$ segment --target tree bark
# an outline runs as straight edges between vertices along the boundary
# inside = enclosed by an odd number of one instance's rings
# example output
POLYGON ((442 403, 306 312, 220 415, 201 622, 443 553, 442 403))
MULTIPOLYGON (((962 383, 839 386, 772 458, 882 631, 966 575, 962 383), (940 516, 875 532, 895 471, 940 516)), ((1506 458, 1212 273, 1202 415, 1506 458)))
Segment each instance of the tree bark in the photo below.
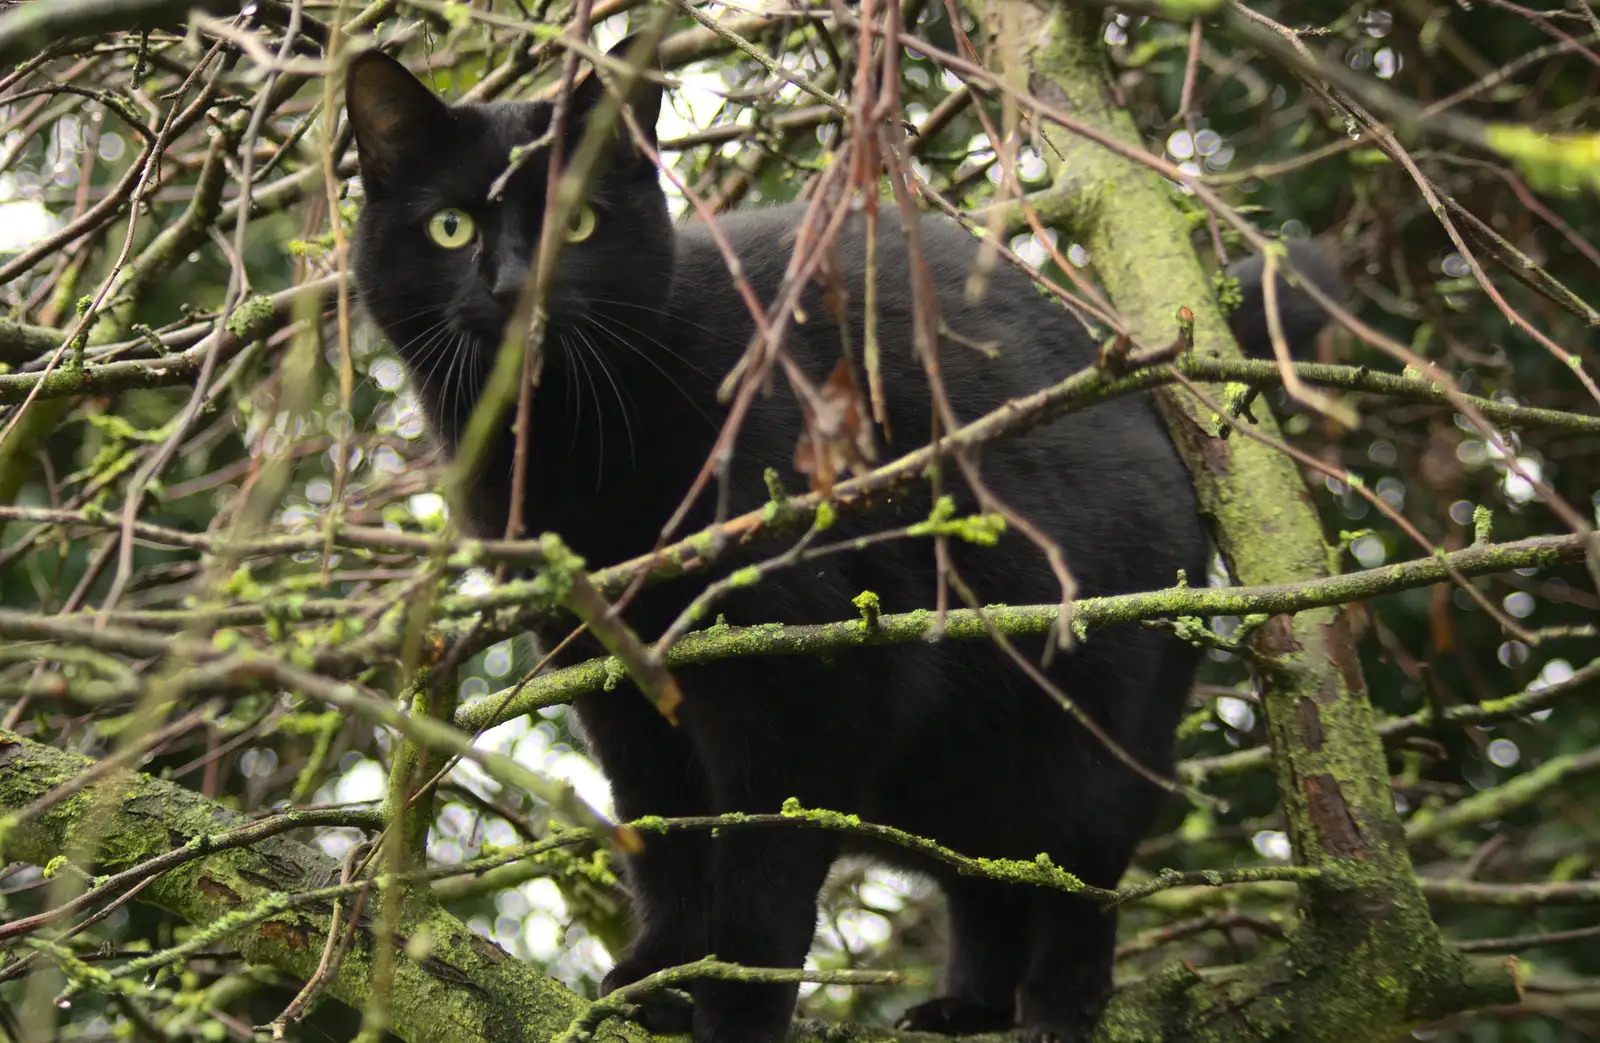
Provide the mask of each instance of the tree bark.
MULTIPOLYGON (((407 895, 399 930, 392 996, 394 1030, 410 1043, 548 1043, 580 1014, 586 1003, 559 983, 514 958, 429 901, 422 891, 407 895)), ((59 855, 87 858, 91 873, 113 873, 248 821, 187 788, 128 771, 111 772, 39 814, 11 824, 3 836, 4 858, 45 865, 59 855)), ((326 886, 339 880, 338 863, 317 849, 281 836, 209 855, 162 874, 138 897, 199 927, 274 897, 326 886)), ((227 937, 250 962, 268 965, 302 982, 313 977, 322 954, 331 907, 292 909, 227 937)), ((90 759, 0 731, 0 805, 10 817, 55 788, 96 767, 90 759)), ((374 939, 364 924, 337 972, 327 983, 327 993, 360 1009, 367 994, 374 939)), ((377 908, 376 893, 366 903, 368 911, 377 908)))
MULTIPOLYGON (((1118 994, 1095 1036, 1102 1043, 1202 1041, 1386 1042, 1408 1027, 1475 1006, 1514 1001, 1518 994, 1514 964, 1483 966, 1446 947, 1421 893, 1390 792, 1387 767, 1345 612, 1331 606, 1272 618, 1247 638, 1271 736, 1274 770, 1296 862, 1320 870, 1320 878, 1302 886, 1299 921, 1282 952, 1204 977, 1179 963, 1118 994)), ((1194 312, 1194 353, 1231 360, 1241 357, 1190 243, 1190 228, 1159 174, 1040 119, 1044 155, 1075 238, 1086 246, 1113 302, 1137 338, 1154 345, 1172 341, 1179 304, 1194 312)), ((1218 548, 1237 583, 1295 584, 1335 575, 1339 570, 1296 465, 1288 456, 1247 437, 1218 438, 1212 411, 1187 392, 1162 388, 1157 394, 1173 437, 1192 473, 1218 548)), ((1103 134, 1143 149, 1133 119, 1110 97, 1099 38, 1102 14, 1034 0, 989 0, 985 8, 997 33, 1008 73, 1026 74, 1029 92, 1103 134)), ((1272 416, 1257 420, 1262 435, 1282 439, 1272 416)))

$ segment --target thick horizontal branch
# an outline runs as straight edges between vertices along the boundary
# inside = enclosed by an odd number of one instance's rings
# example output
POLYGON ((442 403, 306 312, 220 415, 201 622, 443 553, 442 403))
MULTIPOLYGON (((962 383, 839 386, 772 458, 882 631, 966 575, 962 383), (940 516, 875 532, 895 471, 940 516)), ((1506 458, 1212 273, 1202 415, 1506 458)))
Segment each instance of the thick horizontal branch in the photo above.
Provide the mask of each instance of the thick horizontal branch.
POLYGON ((239 3, 226 0, 38 0, 17 5, 0 17, 0 66, 8 66, 32 57, 52 45, 75 37, 100 35, 117 31, 173 27, 180 27, 190 11, 195 9, 218 12, 239 8, 239 3))
MULTIPOLYGON (((1426 379, 1356 367, 1299 362, 1292 367, 1297 376, 1306 383, 1357 392, 1367 392, 1410 402, 1455 408, 1455 403, 1444 389, 1426 379)), ((1591 434, 1600 433, 1600 416, 1580 414, 1521 405, 1460 393, 1457 399, 1497 422, 1519 427, 1537 427, 1591 434)), ((1191 379, 1240 382, 1259 388, 1281 386, 1283 382, 1282 368, 1275 362, 1250 360, 1209 360, 1195 356, 1180 361, 1175 368, 1191 379)))
POLYGON ((67 335, 66 331, 44 326, 35 326, 6 319, 0 321, 0 364, 18 366, 54 350, 62 344, 67 335))
MULTIPOLYGON (((545 1043, 583 1011, 583 1001, 474 933, 465 924, 431 906, 407 904, 401 923, 392 996, 394 1027, 408 1043, 545 1043), (424 937, 430 945, 408 948, 406 939, 424 937)), ((12 825, 4 836, 5 858, 43 865, 64 852, 91 873, 114 873, 166 854, 178 846, 246 825, 245 819, 183 787, 125 771, 112 774, 85 788, 86 797, 59 803, 34 818, 12 825)), ((337 862, 313 848, 278 836, 245 847, 226 850, 177 865, 141 891, 138 900, 163 908, 198 927, 208 927, 280 895, 316 888, 339 875, 337 862)), ((316 970, 325 938, 327 912, 287 911, 226 935, 250 962, 270 966, 300 981, 309 980, 316 970)), ((9 813, 30 806, 47 792, 93 768, 93 760, 0 732, 0 808, 9 813)), ((363 929, 355 942, 360 958, 344 959, 327 984, 328 993, 359 1008, 368 994, 372 936, 363 929)))
POLYGON ((186 863, 231 849, 250 846, 292 830, 328 825, 380 830, 384 824, 375 812, 341 808, 290 812, 247 823, 152 857, 118 873, 100 879, 89 889, 52 910, 0 924, 0 941, 20 936, 118 897, 146 879, 168 872, 186 863))
MULTIPOLYGON (((1084 632, 1103 625, 1185 617, 1272 615, 1346 603, 1447 580, 1451 567, 1466 576, 1583 561, 1584 547, 1580 536, 1564 536, 1471 547, 1456 552, 1280 587, 1184 588, 1079 600, 1073 606, 1073 627, 1084 632)), ((934 630, 937 616, 929 610, 879 615, 870 626, 859 619, 808 625, 717 626, 685 635, 666 655, 669 668, 739 656, 817 654, 853 647, 905 643, 926 639, 934 630)), ((508 697, 503 693, 487 696, 464 707, 456 720, 459 728, 474 732, 603 687, 616 676, 617 664, 608 659, 596 659, 535 678, 508 697)), ((991 606, 983 609, 988 625, 975 609, 952 610, 945 615, 944 634, 947 639, 987 639, 989 625, 1010 636, 1047 633, 1056 623, 1061 607, 1053 605, 991 606)), ((0 633, 4 632, 4 616, 0 614, 0 633)))
POLYGON ((1527 907, 1549 905, 1600 905, 1600 880, 1519 884, 1493 884, 1468 881, 1425 878, 1422 882, 1422 891, 1430 901, 1441 904, 1469 904, 1511 907, 1527 907))
MULTIPOLYGON (((1172 588, 1168 590, 1081 600, 1074 605, 1073 627, 1084 635, 1097 626, 1184 617, 1272 615, 1355 601, 1445 580, 1453 569, 1466 576, 1582 561, 1582 539, 1571 535, 1471 547, 1455 552, 1298 584, 1229 588, 1172 588)), ((168 633, 123 625, 98 625, 90 615, 46 616, 0 608, 0 636, 19 641, 48 641, 138 657, 186 656, 194 666, 168 682, 194 694, 284 685, 286 677, 307 697, 375 713, 352 689, 261 652, 223 652, 204 640, 174 641, 168 633)), ((665 656, 668 668, 740 656, 818 654, 853 647, 898 644, 925 639, 935 629, 936 614, 922 610, 877 616, 870 626, 859 619, 808 625, 717 626, 685 635, 665 656)), ((471 733, 616 682, 621 666, 612 658, 592 660, 537 677, 511 695, 488 696, 463 709, 456 724, 471 733)), ((1047 633, 1059 619, 1059 604, 959 610, 946 613, 944 637, 959 640, 988 639, 990 626, 1011 636, 1047 633)), ((484 595, 452 595, 440 599, 436 607, 442 616, 470 617, 497 607, 534 605, 534 614, 549 615, 553 594, 546 580, 508 582, 484 595)), ((319 655, 317 669, 338 676, 366 667, 390 639, 380 631, 358 648, 330 648, 319 655)), ((275 619, 335 618, 349 611, 349 604, 336 598, 284 604, 275 619)), ((523 621, 483 629, 490 633, 515 632, 523 621)))
MULTIPOLYGON (((192 337, 196 343, 185 350, 157 358, 84 365, 80 370, 64 365, 47 374, 28 372, 0 375, 0 405, 21 403, 38 387, 36 398, 51 398, 191 384, 198 375, 209 348, 204 339, 209 326, 201 324, 171 335, 186 340, 192 337)), ((320 302, 336 288, 336 278, 328 277, 244 303, 236 310, 230 328, 220 332, 218 364, 225 362, 251 341, 289 323, 298 301, 310 294, 320 302)))

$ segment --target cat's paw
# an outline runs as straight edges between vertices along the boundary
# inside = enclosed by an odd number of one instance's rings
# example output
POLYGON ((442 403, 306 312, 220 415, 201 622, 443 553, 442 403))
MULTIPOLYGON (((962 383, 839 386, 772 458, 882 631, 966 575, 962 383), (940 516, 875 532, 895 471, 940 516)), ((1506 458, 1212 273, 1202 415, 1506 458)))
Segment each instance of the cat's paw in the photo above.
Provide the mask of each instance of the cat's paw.
POLYGON ((896 1022, 897 1029, 953 1035, 963 1035, 1009 1030, 1015 1025, 1012 1012, 954 996, 936 998, 907 1009, 896 1022))
POLYGON ((639 998, 635 1003, 635 1010, 629 1017, 652 1034, 663 1035, 685 1034, 691 1031, 694 1018, 694 1008, 692 1000, 688 995, 674 990, 660 990, 639 998))
MULTIPOLYGON (((676 990, 662 989, 629 999, 635 1010, 628 1017, 654 1034, 680 1034, 690 1032, 693 1022, 693 1002, 689 996, 676 990)), ((603 996, 632 984, 656 970, 630 960, 624 960, 615 966, 602 980, 600 991, 603 996)))

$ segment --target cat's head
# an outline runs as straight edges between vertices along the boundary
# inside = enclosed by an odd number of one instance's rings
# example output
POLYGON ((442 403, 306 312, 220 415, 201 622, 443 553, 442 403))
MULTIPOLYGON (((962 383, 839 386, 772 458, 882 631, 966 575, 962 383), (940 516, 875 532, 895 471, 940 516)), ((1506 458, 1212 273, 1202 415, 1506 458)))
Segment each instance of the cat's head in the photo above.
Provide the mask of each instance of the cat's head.
MULTIPOLYGON (((548 158, 543 147, 524 158, 498 198, 490 200, 491 187, 507 168, 514 152, 540 140, 550 126, 555 104, 543 100, 446 105, 393 58, 373 49, 353 58, 345 85, 347 109, 357 145, 365 202, 354 245, 353 268, 361 300, 424 385, 454 371, 486 373, 538 248, 546 200, 548 158)), ((619 118, 607 159, 568 226, 547 303, 553 331, 592 328, 591 338, 609 326, 639 327, 663 310, 671 278, 674 235, 655 166, 639 152, 619 118)), ((607 88, 592 70, 573 88, 563 154, 571 158, 607 88)), ((653 146, 662 87, 641 77, 634 84, 629 109, 653 146)), ((631 43, 625 39, 610 54, 623 59, 631 43)))

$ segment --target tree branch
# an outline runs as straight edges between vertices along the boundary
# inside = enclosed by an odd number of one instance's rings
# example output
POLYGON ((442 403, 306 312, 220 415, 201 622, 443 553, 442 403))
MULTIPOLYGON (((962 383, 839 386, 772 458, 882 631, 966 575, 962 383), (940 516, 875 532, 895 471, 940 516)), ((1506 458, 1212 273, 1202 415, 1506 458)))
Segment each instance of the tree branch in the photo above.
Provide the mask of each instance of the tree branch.
MULTIPOLYGON (((516 960, 419 896, 406 901, 395 965, 394 1025, 408 1043, 546 1043, 580 1015, 586 1004, 557 983, 516 960), (427 940, 407 951, 408 940, 427 940)), ((60 854, 96 839, 94 863, 81 867, 93 873, 114 873, 168 853, 173 847, 246 825, 246 820, 185 788, 122 770, 85 788, 84 793, 20 824, 6 816, 5 857, 44 865, 60 854), (101 813, 85 813, 90 801, 101 813)), ((138 897, 200 927, 212 926, 274 897, 321 886, 339 875, 335 861, 313 848, 279 836, 187 861, 158 876, 138 897)), ((271 966, 303 982, 315 973, 325 939, 326 910, 286 911, 228 937, 250 962, 271 966)), ((94 766, 91 760, 0 731, 0 808, 13 813, 94 766)), ((363 927, 351 953, 325 986, 330 994, 359 1008, 367 993, 372 937, 363 927)))
POLYGON ((43 0, 19 5, 0 17, 0 65, 8 66, 32 57, 50 45, 75 37, 96 36, 117 31, 178 27, 192 9, 220 13, 240 6, 227 0, 43 0))
MULTIPOLYGON (((1099 1040, 1196 1038, 1245 1041, 1287 1038, 1385 1042, 1407 1026, 1477 1005, 1516 998, 1515 972, 1486 973, 1446 946, 1422 898, 1387 783, 1384 759, 1347 620, 1334 608, 1268 619, 1245 642, 1263 694, 1277 782, 1296 862, 1322 870, 1317 882, 1304 888, 1303 916, 1282 953, 1248 963, 1219 988, 1176 965, 1160 977, 1184 1015, 1174 1021, 1128 1023, 1110 1015, 1096 1033, 1099 1040), (1295 978, 1278 980, 1283 962, 1293 967, 1295 978), (1230 1017, 1215 1018, 1217 1003, 1224 1002, 1230 1017)), ((1099 36, 1100 14, 1034 0, 991 0, 986 9, 998 21, 1001 3, 1021 25, 1011 63, 1026 67, 1030 91, 1071 114, 1085 134, 1118 147, 1114 150, 1050 123, 1038 126, 1052 175, 1076 193, 1075 228, 1134 338, 1156 345, 1170 336, 1174 303, 1186 303, 1194 313, 1194 351, 1231 360, 1239 357, 1190 246, 1190 229, 1160 176, 1127 158, 1142 148, 1138 128, 1107 87, 1099 36)), ((1194 475, 1199 498, 1231 573, 1248 585, 1317 583, 1330 578, 1336 563, 1294 462, 1264 443, 1279 440, 1273 417, 1258 421, 1268 440, 1218 438, 1209 410, 1180 391, 1158 395, 1175 442, 1194 475)))
MULTIPOLYGON (((1582 562, 1585 543, 1577 536, 1535 538, 1514 544, 1478 547, 1359 572, 1270 587, 1190 588, 1080 599, 1073 605, 1073 626, 1087 634, 1097 627, 1156 619, 1292 613, 1344 604, 1395 591, 1446 581, 1451 567, 1468 576, 1525 567, 1522 562, 1545 564, 1582 562)), ((759 655, 823 654, 843 648, 922 641, 935 631, 936 616, 928 610, 878 615, 869 626, 859 619, 808 625, 719 626, 686 634, 665 656, 671 668, 732 657, 759 655)), ((485 729, 614 683, 622 664, 603 657, 540 675, 513 691, 487 695, 463 708, 455 722, 465 732, 485 729)), ((943 637, 954 640, 987 640, 990 626, 1009 636, 1046 634, 1059 617, 1059 604, 1024 606, 990 606, 982 610, 988 622, 971 609, 949 610, 944 617, 943 637)), ((1225 771, 1240 770, 1232 761, 1248 759, 1250 768, 1264 766, 1269 756, 1265 747, 1233 754, 1225 771)), ((1190 777, 1196 782, 1218 771, 1209 765, 1190 777)))
MULTIPOLYGON (((180 951, 169 950, 133 961, 133 969, 162 965, 184 952, 227 939, 251 962, 269 966, 300 980, 309 980, 321 962, 332 896, 359 890, 361 883, 328 886, 339 877, 335 860, 306 845, 277 836, 277 824, 252 823, 181 786, 120 770, 85 787, 75 802, 59 804, 26 821, 2 820, 5 856, 42 865, 89 840, 97 851, 85 871, 126 874, 99 885, 101 892, 138 870, 158 872, 137 900, 165 909, 200 929, 180 951), (85 814, 85 804, 94 804, 103 814, 85 814)), ((484 940, 413 887, 403 902, 394 971, 392 1029, 410 1043, 547 1043, 573 1028, 593 1028, 593 1006, 484 940)), ((33 804, 56 788, 94 768, 95 761, 0 731, 0 808, 9 813, 33 804)), ((370 920, 358 920, 353 949, 326 981, 327 993, 357 1007, 367 997, 373 940, 370 920)), ((789 1036, 791 1043, 837 1043, 839 1039, 928 1043, 945 1037, 801 1022, 789 1036)), ((1110 1010, 1119 1021, 1160 1021, 1173 1013, 1162 1004, 1164 977, 1118 992, 1110 1010)), ((1070 887, 1074 883, 1053 867, 1029 863, 997 870, 1041 883, 1070 887)), ((615 1017, 615 1007, 603 1008, 612 1038, 639 1043, 653 1038, 638 1026, 615 1017)), ((781 817, 811 828, 849 828, 848 817, 797 811, 781 817)), ((1124 900, 1205 874, 1178 874, 1114 897, 1124 900)), ((1228 874, 1227 879, 1306 877, 1303 873, 1272 868, 1228 874)), ((560 834, 538 846, 559 846, 571 842, 560 834)), ((427 875, 458 873, 465 867, 443 866, 427 875)))

